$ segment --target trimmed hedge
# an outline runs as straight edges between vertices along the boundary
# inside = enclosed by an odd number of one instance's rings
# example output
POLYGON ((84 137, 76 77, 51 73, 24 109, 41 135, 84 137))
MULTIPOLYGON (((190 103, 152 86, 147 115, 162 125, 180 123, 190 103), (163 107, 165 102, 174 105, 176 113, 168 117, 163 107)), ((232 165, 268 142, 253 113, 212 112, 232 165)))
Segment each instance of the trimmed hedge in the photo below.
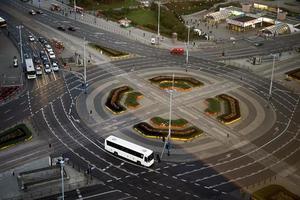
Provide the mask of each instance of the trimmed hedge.
MULTIPOLYGON (((145 122, 141 122, 133 126, 133 128, 139 132, 147 137, 167 137, 168 133, 168 129, 160 129, 152 127, 151 125, 145 122)), ((192 126, 184 129, 177 130, 171 130, 171 138, 176 139, 185 140, 189 140, 194 138, 200 135, 200 134, 204 132, 196 127, 192 126)))
POLYGON ((12 145, 28 140, 32 137, 32 134, 25 124, 19 124, 1 133, 0 134, 0 149, 4 149, 12 145))
POLYGON ((297 69, 290 71, 286 73, 288 77, 290 77, 297 80, 300 80, 300 68, 297 68, 297 69))
POLYGON ((121 86, 123 87, 119 87, 112 90, 109 95, 107 99, 105 104, 108 109, 117 114, 122 112, 126 110, 126 109, 122 104, 121 106, 120 101, 125 92, 133 91, 131 90, 133 89, 127 86, 121 86))
POLYGON ((225 113, 219 116, 218 117, 219 120, 226 124, 232 123, 233 122, 239 119, 240 119, 241 115, 240 114, 240 109, 238 100, 226 94, 221 94, 216 97, 221 100, 225 103, 225 113))
MULTIPOLYGON (((160 117, 154 117, 149 120, 154 124, 158 126, 169 126, 169 119, 164 119, 160 117)), ((188 121, 182 118, 174 120, 171 120, 171 126, 182 126, 180 127, 187 125, 188 121)))
MULTIPOLYGON (((174 81, 174 87, 177 88, 186 89, 190 89, 191 87, 190 85, 183 81, 174 81)), ((159 85, 160 88, 171 88, 172 86, 172 81, 162 81, 164 82, 160 82, 159 85)))
POLYGON ((291 200, 300 200, 300 197, 294 194, 287 190, 283 187, 279 185, 269 185, 253 193, 253 199, 256 200, 265 200, 274 199, 291 200))
POLYGON ((135 107, 139 106, 139 104, 137 100, 138 100, 138 98, 142 96, 142 93, 138 92, 132 92, 128 93, 126 98, 125 100, 125 104, 128 108, 128 106, 135 107))
MULTIPOLYGON (((184 82, 189 85, 193 87, 198 87, 204 85, 203 83, 191 77, 174 77, 174 83, 179 82, 184 82)), ((172 83, 173 77, 171 76, 159 76, 155 77, 150 79, 149 78, 150 82, 154 83, 159 84, 162 82, 167 81, 172 83)))
POLYGON ((105 47, 99 45, 94 43, 89 43, 88 45, 95 49, 99 51, 101 51, 108 56, 113 57, 118 57, 128 55, 128 53, 125 53, 120 51, 105 47))

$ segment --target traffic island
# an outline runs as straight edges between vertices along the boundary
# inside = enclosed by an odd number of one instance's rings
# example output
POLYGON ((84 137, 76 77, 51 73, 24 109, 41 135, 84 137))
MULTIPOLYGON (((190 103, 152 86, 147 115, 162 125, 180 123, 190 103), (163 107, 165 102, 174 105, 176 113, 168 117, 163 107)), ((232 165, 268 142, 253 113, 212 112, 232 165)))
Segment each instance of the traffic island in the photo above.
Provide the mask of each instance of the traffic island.
POLYGON ((238 100, 233 97, 226 94, 221 94, 213 98, 209 98, 205 100, 207 107, 205 110, 205 113, 211 116, 215 116, 219 121, 225 124, 230 124, 240 120, 241 116, 240 112, 240 108, 238 100))
POLYGON ((297 69, 290 71, 286 73, 287 77, 295 80, 300 81, 300 68, 297 68, 297 69))
POLYGON ((241 118, 240 111, 240 109, 238 100, 226 94, 221 94, 217 96, 218 99, 223 102, 225 112, 217 117, 219 121, 220 121, 225 124, 229 124, 233 123, 237 121, 241 118))
POLYGON ((214 116, 219 114, 221 110, 221 108, 220 101, 216 98, 209 98, 205 100, 205 102, 208 108, 204 110, 206 111, 205 112, 206 114, 214 116))
POLYGON ((88 43, 88 45, 102 54, 103 54, 114 60, 117 59, 121 59, 129 57, 129 54, 124 52, 113 49, 99 45, 99 44, 92 43, 88 43))
POLYGON ((279 185, 269 185, 267 186, 254 192, 252 196, 252 199, 257 200, 270 200, 274 199, 291 200, 299 200, 300 198, 300 197, 289 191, 283 187, 279 185))
POLYGON ((0 150, 8 148, 17 144, 23 142, 30 140, 32 138, 32 134, 31 132, 25 124, 19 124, 1 133, 0 134, 0 150))
POLYGON ((105 104, 106 108, 110 110, 112 113, 116 114, 120 114, 125 111, 127 110, 127 108, 133 109, 139 107, 140 105, 138 102, 138 100, 142 98, 144 96, 139 92, 132 91, 134 90, 128 86, 122 86, 117 88, 116 88, 111 91, 107 99, 105 104))
MULTIPOLYGON (((202 86, 205 85, 201 82, 192 77, 174 77, 174 89, 177 91, 189 91, 193 88, 202 86)), ((159 88, 165 90, 172 89, 173 83, 173 77, 171 76, 157 76, 148 80, 150 81, 150 82, 159 86, 159 88)))
MULTIPOLYGON (((159 117, 155 117, 149 120, 151 124, 150 124, 146 122, 142 122, 137 124, 133 126, 133 129, 144 136, 145 137, 151 138, 155 138, 157 139, 167 137, 169 132, 169 128, 168 130, 169 124, 168 119, 163 119, 159 117)), ((171 125, 171 137, 173 140, 188 141, 200 136, 203 132, 202 130, 194 126, 192 126, 186 127, 188 126, 188 122, 186 120, 182 119, 177 119, 179 120, 172 120, 171 125)))

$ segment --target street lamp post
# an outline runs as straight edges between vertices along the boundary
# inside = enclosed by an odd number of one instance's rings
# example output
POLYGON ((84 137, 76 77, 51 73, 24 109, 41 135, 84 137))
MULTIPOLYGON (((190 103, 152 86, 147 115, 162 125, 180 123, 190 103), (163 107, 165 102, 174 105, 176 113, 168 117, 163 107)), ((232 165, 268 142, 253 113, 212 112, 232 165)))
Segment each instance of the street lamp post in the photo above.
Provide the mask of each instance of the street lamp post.
POLYGON ((158 0, 158 19, 157 34, 157 40, 158 38, 157 44, 159 44, 160 40, 160 4, 161 4, 160 0, 158 0))
POLYGON ((86 68, 86 41, 84 37, 84 42, 83 46, 84 50, 83 58, 84 72, 84 89, 85 95, 87 93, 86 88, 87 90, 87 83, 86 68))
POLYGON ((189 60, 188 61, 189 57, 189 40, 190 30, 190 26, 186 26, 188 27, 188 33, 186 47, 186 71, 187 73, 187 69, 189 60))
POLYGON ((67 159, 69 158, 65 158, 61 157, 59 159, 58 157, 58 162, 56 163, 60 164, 61 170, 61 187, 62 195, 61 199, 64 200, 64 162, 69 160, 67 159))
POLYGON ((21 62, 24 63, 23 53, 22 44, 22 34, 21 29, 24 27, 21 25, 15 27, 19 29, 19 40, 20 50, 21 62))
POLYGON ((76 0, 74 0, 74 19, 76 22, 76 0))
POLYGON ((169 126, 167 138, 164 142, 164 146, 160 157, 162 159, 165 148, 167 147, 168 151, 168 155, 170 155, 169 152, 170 146, 171 130, 172 114, 172 101, 174 89, 174 75, 173 73, 172 82, 172 88, 173 89, 169 90, 170 94, 170 98, 169 102, 170 106, 169 111, 169 126))
POLYGON ((275 59, 277 55, 276 54, 272 54, 273 58, 273 62, 271 75, 271 79, 269 91, 268 103, 269 103, 271 98, 272 92, 273 79, 274 73, 275 63, 275 59))

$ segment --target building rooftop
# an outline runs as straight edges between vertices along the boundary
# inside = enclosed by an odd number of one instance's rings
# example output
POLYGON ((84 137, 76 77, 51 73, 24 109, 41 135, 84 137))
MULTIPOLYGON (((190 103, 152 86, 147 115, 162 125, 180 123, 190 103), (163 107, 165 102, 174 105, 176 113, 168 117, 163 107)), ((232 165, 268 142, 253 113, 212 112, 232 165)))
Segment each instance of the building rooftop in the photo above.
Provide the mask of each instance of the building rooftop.
POLYGON ((239 16, 235 18, 232 19, 240 22, 245 22, 250 21, 256 19, 256 18, 248 16, 239 16))

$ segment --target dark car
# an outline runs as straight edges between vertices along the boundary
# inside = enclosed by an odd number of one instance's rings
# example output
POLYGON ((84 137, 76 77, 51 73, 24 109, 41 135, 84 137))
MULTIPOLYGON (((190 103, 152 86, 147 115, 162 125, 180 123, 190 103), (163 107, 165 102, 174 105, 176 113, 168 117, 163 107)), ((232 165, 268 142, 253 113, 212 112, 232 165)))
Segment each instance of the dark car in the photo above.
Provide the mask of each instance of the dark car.
POLYGON ((29 13, 29 14, 34 15, 36 15, 36 12, 34 10, 30 10, 29 13))
POLYGON ((67 28, 69 29, 67 30, 71 31, 75 31, 77 30, 73 27, 71 26, 67 28))
POLYGON ((57 29, 63 31, 67 30, 62 26, 58 26, 57 29))
POLYGON ((47 40, 45 38, 41 37, 38 38, 39 42, 41 42, 43 44, 47 44, 47 40))
POLYGON ((41 10, 37 10, 36 13, 39 14, 43 14, 43 11, 41 10))
POLYGON ((262 46, 264 44, 260 42, 256 42, 255 41, 254 46, 259 47, 257 46, 262 46))

